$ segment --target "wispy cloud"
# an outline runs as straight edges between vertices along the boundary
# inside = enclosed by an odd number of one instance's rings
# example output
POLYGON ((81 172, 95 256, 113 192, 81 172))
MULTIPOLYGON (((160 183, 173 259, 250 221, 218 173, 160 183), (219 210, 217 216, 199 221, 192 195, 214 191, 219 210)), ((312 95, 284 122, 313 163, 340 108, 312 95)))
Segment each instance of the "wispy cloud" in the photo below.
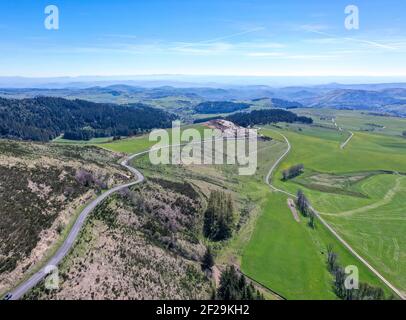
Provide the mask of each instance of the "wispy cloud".
POLYGON ((302 25, 294 27, 298 30, 302 30, 310 32, 321 32, 321 31, 330 29, 330 27, 328 25, 324 24, 304 24, 302 25))
POLYGON ((366 45, 378 48, 390 50, 396 50, 397 48, 393 46, 379 42, 371 40, 364 39, 352 37, 347 37, 337 36, 333 34, 327 32, 321 31, 324 28, 322 26, 314 25, 303 25, 302 30, 327 37, 322 40, 323 41, 327 41, 331 43, 335 41, 336 42, 346 42, 348 41, 366 45))
POLYGON ((246 55, 250 57, 279 57, 284 56, 284 54, 279 52, 250 52, 246 54, 246 55))
POLYGON ((105 34, 104 37, 110 38, 127 39, 138 39, 138 36, 137 35, 127 34, 105 34))
POLYGON ((204 44, 217 42, 242 36, 245 35, 261 31, 266 29, 263 27, 255 27, 257 28, 253 28, 236 33, 231 34, 210 39, 191 43, 189 44, 185 44, 185 46, 189 46, 188 45, 192 46, 200 44, 204 44))
POLYGON ((327 60, 336 59, 340 57, 342 55, 335 53, 313 54, 295 54, 283 52, 251 52, 247 54, 247 56, 255 58, 266 58, 282 60, 327 60))
POLYGON ((219 54, 229 52, 234 48, 233 44, 225 42, 211 42, 209 43, 177 43, 168 45, 167 50, 172 52, 176 52, 186 54, 209 55, 219 54))

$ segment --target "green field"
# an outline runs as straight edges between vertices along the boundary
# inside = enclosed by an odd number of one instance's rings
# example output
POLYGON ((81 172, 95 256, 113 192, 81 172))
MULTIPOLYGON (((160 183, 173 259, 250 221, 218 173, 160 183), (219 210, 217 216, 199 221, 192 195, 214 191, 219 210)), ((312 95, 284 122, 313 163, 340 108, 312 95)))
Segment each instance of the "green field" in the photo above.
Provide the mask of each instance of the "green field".
POLYGON ((405 119, 395 117, 379 116, 369 114, 368 111, 339 110, 331 109, 302 109, 295 109, 296 113, 312 117, 316 123, 332 127, 333 129, 334 126, 330 118, 334 117, 336 121, 343 130, 347 130, 362 131, 386 135, 401 136, 403 131, 406 129, 405 119))
MULTIPOLYGON (((118 152, 122 153, 131 154, 147 150, 153 146, 158 142, 156 141, 150 141, 148 134, 131 137, 126 138, 124 137, 119 140, 113 141, 113 137, 99 138, 94 138, 88 141, 83 141, 69 140, 59 137, 53 140, 53 143, 72 145, 91 145, 100 147, 114 152, 118 152)), ((208 128, 201 125, 189 125, 187 126, 182 126, 181 130, 181 134, 188 129, 197 129, 203 138, 203 131, 208 128)), ((169 134, 169 141, 172 142, 172 134, 171 136, 172 129, 165 129, 169 134)))
MULTIPOLYGON (((317 127, 303 128, 299 131, 297 126, 284 126, 282 132, 292 144, 292 151, 275 174, 274 185, 295 194, 299 188, 303 189, 315 208, 322 213, 327 221, 365 258, 396 286, 402 290, 406 290, 406 240, 404 236, 406 229, 406 215, 404 202, 406 185, 406 176, 401 175, 406 172, 406 140, 394 134, 388 135, 366 132, 355 132, 355 136, 343 151, 339 146, 347 138, 343 132, 317 127), (281 170, 299 163, 305 164, 305 173, 289 182, 281 182, 281 170)), ((388 131, 396 132, 401 120, 397 119, 393 128, 388 127, 388 131)))
POLYGON ((51 142, 55 143, 64 144, 69 144, 86 145, 99 144, 109 142, 113 140, 113 137, 94 138, 86 141, 84 140, 75 140, 63 139, 62 137, 58 137, 51 142))
MULTIPOLYGON (((258 220, 250 241, 243 252, 242 261, 242 269, 246 274, 290 299, 335 299, 332 289, 332 277, 328 272, 326 266, 326 253, 328 245, 333 245, 335 251, 339 254, 341 263, 345 265, 356 265, 360 271, 360 280, 375 285, 384 286, 375 276, 345 249, 321 224, 317 224, 315 231, 308 226, 306 219, 302 218, 300 223, 295 221, 290 210, 287 205, 287 196, 281 193, 269 192, 266 196, 266 201, 262 206, 262 213, 258 220)), ((332 141, 339 148, 340 136, 332 140, 331 133, 327 132, 327 141, 332 141)), ((263 129, 263 133, 274 137, 282 142, 281 138, 272 131, 263 129)), ((290 191, 295 192, 299 187, 292 183, 290 191)), ((315 132, 313 128, 309 128, 311 138, 315 132)), ((386 291, 389 296, 390 292, 386 287, 386 291)), ((281 167, 287 166, 283 162, 281 167)), ((280 172, 274 176, 279 177, 280 172)), ((302 130, 299 135, 304 135, 302 130)))

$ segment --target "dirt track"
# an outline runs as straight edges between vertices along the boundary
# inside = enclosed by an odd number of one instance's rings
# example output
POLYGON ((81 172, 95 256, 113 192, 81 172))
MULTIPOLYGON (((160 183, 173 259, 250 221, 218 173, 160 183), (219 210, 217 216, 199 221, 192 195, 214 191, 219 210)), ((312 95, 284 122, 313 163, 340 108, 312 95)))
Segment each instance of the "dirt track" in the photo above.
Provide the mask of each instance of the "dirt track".
POLYGON ((291 211, 294 218, 297 222, 300 222, 300 220, 296 207, 294 200, 290 198, 288 198, 287 202, 288 206, 291 211))

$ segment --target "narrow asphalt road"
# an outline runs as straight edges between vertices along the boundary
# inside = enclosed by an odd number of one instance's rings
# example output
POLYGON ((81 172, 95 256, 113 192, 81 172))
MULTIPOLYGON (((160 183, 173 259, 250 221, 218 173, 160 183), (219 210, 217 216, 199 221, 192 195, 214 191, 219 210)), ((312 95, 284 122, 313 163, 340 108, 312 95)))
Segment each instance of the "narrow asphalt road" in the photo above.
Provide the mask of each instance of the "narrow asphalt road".
MULTIPOLYGON (((406 300, 406 298, 403 293, 392 284, 371 265, 349 245, 330 225, 320 216, 319 212, 312 207, 309 208, 314 211, 314 212, 319 221, 332 233, 334 237, 344 245, 352 254, 370 270, 383 282, 398 296, 403 300, 406 300)), ((274 171, 281 162, 288 154, 291 150, 291 145, 289 141, 286 136, 276 131, 273 132, 277 133, 284 139, 287 144, 288 148, 275 163, 271 168, 268 174, 265 179, 265 182, 269 185, 271 189, 277 192, 283 193, 292 197, 297 198, 297 196, 286 191, 280 189, 272 185, 272 176, 274 171)), ((347 143, 352 138, 353 134, 347 139, 347 143)))
POLYGON ((344 149, 349 142, 350 142, 354 135, 354 133, 350 131, 349 130, 350 135, 348 139, 342 144, 341 144, 340 148, 343 149, 344 149))
POLYGON ((133 173, 136 178, 133 182, 117 186, 105 192, 90 203, 79 215, 66 239, 62 245, 44 267, 38 271, 12 291, 9 293, 12 295, 10 300, 18 300, 48 275, 47 271, 51 269, 53 266, 57 266, 64 258, 72 247, 82 228, 89 214, 101 203, 112 194, 122 189, 144 182, 144 176, 136 169, 130 166, 128 162, 134 158, 149 152, 150 150, 138 153, 131 156, 122 161, 121 165, 133 173))
MULTIPOLYGON (((175 144, 171 145, 149 149, 145 151, 134 154, 128 157, 120 163, 124 167, 132 173, 133 173, 136 178, 133 182, 117 186, 105 192, 90 203, 80 214, 73 226, 68 236, 62 245, 55 254, 46 264, 46 265, 17 287, 5 296, 11 296, 10 300, 19 300, 25 294, 34 287, 49 274, 49 270, 58 265, 66 256, 72 247, 79 234, 81 229, 90 213, 101 203, 112 194, 123 189, 143 182, 145 179, 141 172, 129 165, 130 161, 137 157, 158 149, 183 146, 187 144, 175 144)), ((206 140, 190 143, 188 144, 200 144, 206 140)), ((231 138, 236 141, 245 139, 247 138, 231 138)), ((209 141, 223 140, 223 137, 211 140, 209 141)), ((226 140, 231 139, 226 137, 226 140)))

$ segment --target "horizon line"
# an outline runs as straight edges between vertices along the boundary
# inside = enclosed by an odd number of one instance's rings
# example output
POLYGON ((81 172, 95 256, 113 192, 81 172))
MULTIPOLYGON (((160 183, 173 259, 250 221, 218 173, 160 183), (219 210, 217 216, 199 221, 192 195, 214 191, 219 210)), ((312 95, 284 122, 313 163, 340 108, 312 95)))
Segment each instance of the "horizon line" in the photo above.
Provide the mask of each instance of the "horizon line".
POLYGON ((406 81, 406 74, 360 74, 344 75, 334 74, 330 75, 316 74, 196 74, 159 73, 147 73, 143 74, 115 75, 114 74, 96 75, 48 75, 35 76, 29 75, 0 75, 0 78, 12 78, 35 79, 47 79, 51 78, 58 79, 68 78, 72 79, 79 78, 120 78, 143 77, 221 77, 244 78, 248 78, 252 77, 259 78, 282 78, 286 77, 295 78, 311 77, 326 78, 354 78, 358 77, 373 78, 405 78, 406 81))

